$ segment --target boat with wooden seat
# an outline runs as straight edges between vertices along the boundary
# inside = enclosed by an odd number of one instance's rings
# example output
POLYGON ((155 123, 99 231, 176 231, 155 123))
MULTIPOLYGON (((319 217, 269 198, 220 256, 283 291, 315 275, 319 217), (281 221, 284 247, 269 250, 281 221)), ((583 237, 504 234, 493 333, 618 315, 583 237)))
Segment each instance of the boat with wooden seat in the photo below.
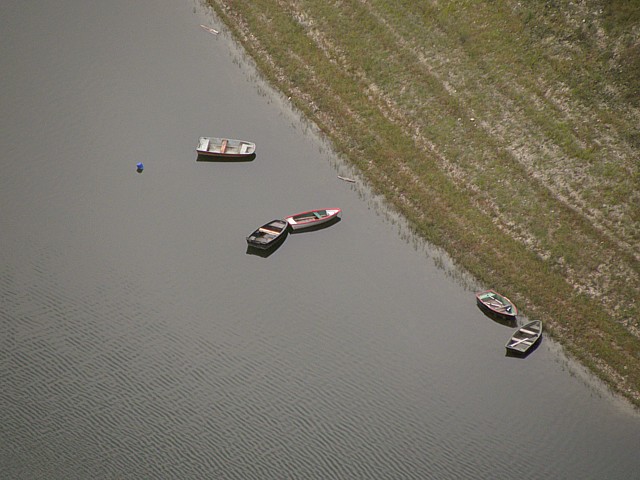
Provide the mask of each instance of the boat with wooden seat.
POLYGON ((296 231, 307 228, 316 227, 330 222, 337 219, 341 213, 341 208, 336 208, 334 209, 320 209, 303 212, 285 217, 285 219, 291 226, 292 230, 296 231))
POLYGON ((275 219, 263 225, 257 229, 250 235, 245 238, 249 246, 260 249, 268 249, 283 241, 288 229, 289 224, 285 220, 279 219, 275 219))
POLYGON ((243 140, 232 139, 216 137, 200 137, 196 150, 199 156, 215 157, 221 159, 234 159, 249 158, 255 155, 256 147, 255 143, 243 140))
POLYGON ((542 334, 542 322, 538 320, 535 320, 524 325, 516 330, 506 344, 506 348, 508 353, 524 354, 534 346, 539 340, 542 334))
POLYGON ((515 319, 518 312, 516 306, 506 297, 492 290, 488 290, 476 293, 477 302, 479 307, 491 314, 507 319, 515 319))

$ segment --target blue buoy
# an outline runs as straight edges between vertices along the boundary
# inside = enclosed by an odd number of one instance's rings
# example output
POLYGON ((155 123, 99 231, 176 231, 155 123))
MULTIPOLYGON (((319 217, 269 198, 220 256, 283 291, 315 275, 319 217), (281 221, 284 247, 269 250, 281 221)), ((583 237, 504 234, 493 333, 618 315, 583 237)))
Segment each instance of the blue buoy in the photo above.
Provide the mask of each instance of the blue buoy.
POLYGON ((144 168, 144 166, 142 162, 138 162, 140 163, 137 163, 137 170, 138 172, 142 172, 144 168))

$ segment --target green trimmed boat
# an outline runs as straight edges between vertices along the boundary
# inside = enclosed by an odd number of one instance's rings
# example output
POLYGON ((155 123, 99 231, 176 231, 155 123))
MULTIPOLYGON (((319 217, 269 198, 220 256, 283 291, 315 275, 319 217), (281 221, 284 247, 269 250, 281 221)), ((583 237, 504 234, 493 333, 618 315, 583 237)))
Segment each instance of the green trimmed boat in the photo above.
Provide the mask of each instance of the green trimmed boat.
POLYGON ((480 308, 494 315, 511 320, 516 318, 518 312, 516 306, 506 297, 492 290, 488 290, 476 293, 477 302, 480 308))

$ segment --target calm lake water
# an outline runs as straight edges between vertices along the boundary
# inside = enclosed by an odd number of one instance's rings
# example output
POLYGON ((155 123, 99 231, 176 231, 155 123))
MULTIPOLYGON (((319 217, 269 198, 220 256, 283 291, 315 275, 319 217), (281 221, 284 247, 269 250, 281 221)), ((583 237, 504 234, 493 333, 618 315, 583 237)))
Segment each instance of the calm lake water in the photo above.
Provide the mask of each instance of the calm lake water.
POLYGON ((505 357, 504 344, 513 329, 485 317, 475 305, 474 284, 448 266, 446 258, 412 240, 398 221, 362 185, 343 182, 336 175, 353 176, 280 98, 264 86, 215 18, 197 2, 182 0, 64 0, 3 1, 0 10, 1 107, 0 248, 0 477, 10 479, 184 478, 255 479, 357 479, 640 478, 640 417, 565 359, 558 347, 547 339, 525 360, 505 357), (264 222, 305 209, 342 207, 342 221, 320 231, 293 234, 270 256, 249 255, 244 237, 264 222), (250 139, 259 145, 253 162, 197 162, 194 149, 200 135, 250 139), (200 23, 222 30, 220 36, 205 32, 200 23))

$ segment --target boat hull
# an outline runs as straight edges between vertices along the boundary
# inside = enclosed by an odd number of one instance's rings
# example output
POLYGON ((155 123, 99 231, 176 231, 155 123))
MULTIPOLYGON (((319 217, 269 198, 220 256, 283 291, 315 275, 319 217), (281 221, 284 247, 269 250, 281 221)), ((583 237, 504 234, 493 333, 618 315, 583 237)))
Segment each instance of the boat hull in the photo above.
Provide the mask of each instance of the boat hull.
POLYGON ((256 149, 255 143, 243 140, 221 138, 217 137, 200 137, 196 151, 199 156, 209 157, 219 159, 245 159, 254 157, 256 149))
POLYGON ((284 240, 288 230, 288 223, 285 221, 280 219, 276 219, 260 227, 246 237, 247 244, 251 247, 257 249, 266 250, 274 247, 284 240))
POLYGON ((529 352, 540 340, 542 333, 542 321, 534 321, 526 324, 515 331, 505 346, 508 354, 523 355, 529 352))
POLYGON ((312 210, 285 217, 285 220, 289 223, 290 227, 293 231, 308 229, 329 223, 337 219, 341 213, 341 209, 336 209, 312 210))
POLYGON ((514 320, 518 313, 516 306, 508 298, 503 296, 492 290, 487 290, 476 294, 477 305, 483 310, 495 316, 508 320, 514 320))
POLYGON ((197 149, 197 153, 199 156, 216 158, 221 159, 239 159, 250 158, 256 154, 223 154, 198 151, 197 149))

